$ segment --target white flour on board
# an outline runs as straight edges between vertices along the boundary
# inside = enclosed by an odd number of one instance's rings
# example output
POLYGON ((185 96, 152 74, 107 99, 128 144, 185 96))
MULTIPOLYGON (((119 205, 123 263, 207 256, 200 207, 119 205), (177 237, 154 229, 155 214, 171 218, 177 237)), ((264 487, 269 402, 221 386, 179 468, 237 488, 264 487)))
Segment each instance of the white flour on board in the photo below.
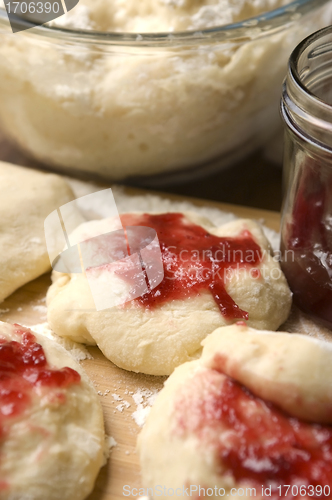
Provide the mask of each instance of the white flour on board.
MULTIPOLYGON (((133 212, 137 211, 146 212, 177 212, 192 211, 211 220, 211 222, 217 226, 222 225, 238 218, 230 212, 223 211, 218 208, 199 206, 187 201, 176 201, 152 194, 136 195, 130 195, 126 194, 124 188, 120 186, 113 186, 112 189, 114 197, 119 213, 133 212)), ((89 219, 98 217, 101 218, 105 217, 108 213, 109 208, 104 198, 99 200, 96 196, 95 204, 86 207, 86 201, 82 202, 78 199, 88 194, 99 191, 106 188, 94 184, 69 178, 65 178, 73 190, 77 199, 77 205, 82 211, 85 217, 89 219)), ((263 225, 263 229, 274 251, 279 249, 280 236, 277 232, 263 225)))

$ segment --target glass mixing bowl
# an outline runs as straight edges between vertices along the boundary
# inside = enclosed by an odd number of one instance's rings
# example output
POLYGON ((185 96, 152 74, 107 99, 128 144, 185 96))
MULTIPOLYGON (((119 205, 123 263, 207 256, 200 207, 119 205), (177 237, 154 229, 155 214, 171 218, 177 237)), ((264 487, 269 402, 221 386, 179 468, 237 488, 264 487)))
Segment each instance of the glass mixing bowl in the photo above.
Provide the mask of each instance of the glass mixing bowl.
POLYGON ((43 26, 12 34, 4 8, 0 10, 0 128, 28 154, 50 168, 70 174, 77 173, 115 180, 130 178, 180 179, 184 172, 191 177, 227 166, 267 143, 277 132, 280 126, 278 107, 281 85, 286 69, 289 55, 298 42, 310 33, 331 22, 331 3, 325 0, 298 0, 283 7, 240 23, 194 32, 139 34, 98 32, 43 26))

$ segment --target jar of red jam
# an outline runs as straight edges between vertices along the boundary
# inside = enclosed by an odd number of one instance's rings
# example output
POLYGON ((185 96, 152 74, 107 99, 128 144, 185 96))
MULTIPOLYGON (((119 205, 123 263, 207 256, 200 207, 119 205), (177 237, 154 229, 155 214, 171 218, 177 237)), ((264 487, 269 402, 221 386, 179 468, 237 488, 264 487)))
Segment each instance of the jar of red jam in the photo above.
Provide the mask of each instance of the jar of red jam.
POLYGON ((285 125, 284 180, 285 193, 282 214, 281 239, 282 267, 294 295, 294 301, 301 309, 324 322, 327 326, 332 327, 332 26, 315 33, 302 41, 295 49, 290 57, 287 76, 283 86, 281 112, 285 125))

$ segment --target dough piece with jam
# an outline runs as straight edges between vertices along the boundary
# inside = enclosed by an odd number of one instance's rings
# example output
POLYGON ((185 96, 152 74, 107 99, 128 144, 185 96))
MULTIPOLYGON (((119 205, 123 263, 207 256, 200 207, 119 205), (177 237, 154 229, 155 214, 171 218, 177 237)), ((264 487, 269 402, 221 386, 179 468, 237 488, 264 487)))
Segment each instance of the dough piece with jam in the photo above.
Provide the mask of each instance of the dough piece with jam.
POLYGON ((143 487, 157 489, 160 484, 168 491, 186 488, 194 498, 199 498, 199 487, 205 488, 205 496, 213 499, 231 497, 237 499, 250 496, 257 498, 285 498, 286 485, 290 485, 287 499, 304 498, 332 498, 332 348, 328 343, 305 336, 254 330, 241 323, 218 329, 205 339, 201 359, 179 366, 166 382, 156 401, 138 438, 138 448, 142 471, 143 487), (295 400, 301 409, 296 409, 295 400))
POLYGON ((84 500, 92 490, 97 475, 104 459, 104 429, 102 411, 96 392, 84 372, 62 346, 19 325, 11 325, 1 322, 0 327, 0 482, 0 500, 84 500))
MULTIPOLYGON (((150 214, 134 213, 121 215, 123 226, 147 226, 156 230, 162 252, 164 271, 163 281, 151 291, 120 306, 94 312, 94 301, 85 275, 53 273, 53 283, 48 292, 48 320, 52 329, 59 335, 90 344, 96 343, 108 359, 123 369, 155 375, 169 375, 177 365, 200 357, 202 340, 217 328, 242 319, 255 328, 276 330, 287 318, 291 304, 291 294, 278 262, 271 256, 269 245, 259 225, 251 220, 238 220, 216 228, 207 220, 193 213, 178 213, 150 214)), ((71 239, 88 239, 100 232, 106 233, 112 230, 112 219, 106 219, 82 224, 71 239)), ((121 275, 121 268, 113 280, 113 288, 130 287, 130 278, 121 275)))
POLYGON ((44 232, 44 221, 51 212, 74 198, 72 191, 65 181, 57 175, 42 173, 32 169, 15 166, 8 163, 0 162, 0 246, 3 250, 0 255, 0 303, 18 288, 46 272, 51 268, 46 246, 44 232))

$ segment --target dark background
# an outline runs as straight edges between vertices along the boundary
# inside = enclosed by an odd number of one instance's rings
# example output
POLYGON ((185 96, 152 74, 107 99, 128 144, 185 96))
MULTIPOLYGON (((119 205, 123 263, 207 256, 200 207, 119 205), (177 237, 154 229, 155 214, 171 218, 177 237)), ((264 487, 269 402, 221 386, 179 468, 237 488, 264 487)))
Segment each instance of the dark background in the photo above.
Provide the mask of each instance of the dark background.
POLYGON ((215 174, 202 179, 175 186, 168 187, 166 191, 176 194, 190 196, 222 202, 265 209, 271 210, 280 211, 282 200, 282 170, 281 165, 277 165, 264 158, 262 154, 258 152, 241 162, 215 174))
MULTIPOLYGON (((222 202, 265 209, 279 211, 281 207, 282 197, 282 167, 271 162, 258 152, 244 160, 212 175, 190 181, 190 173, 186 183, 169 185, 152 189, 171 193, 222 202)), ((33 167, 41 167, 36 162, 26 156, 4 138, 0 130, 0 160, 33 167)))

